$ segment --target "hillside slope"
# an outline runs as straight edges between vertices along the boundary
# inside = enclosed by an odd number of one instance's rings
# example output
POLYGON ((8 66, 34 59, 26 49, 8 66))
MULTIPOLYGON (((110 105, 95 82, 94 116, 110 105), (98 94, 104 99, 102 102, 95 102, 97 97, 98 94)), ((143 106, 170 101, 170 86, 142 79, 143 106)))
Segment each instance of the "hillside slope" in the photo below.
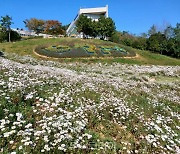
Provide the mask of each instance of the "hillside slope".
POLYGON ((143 51, 134 49, 130 47, 125 46, 110 42, 106 41, 89 39, 88 40, 84 40, 71 38, 59 38, 55 39, 33 39, 21 41, 13 43, 1 43, 0 46, 0 50, 2 50, 8 53, 16 53, 19 55, 30 55, 36 58, 42 59, 33 53, 33 50, 37 47, 43 45, 54 45, 58 43, 65 44, 67 44, 71 46, 86 45, 108 45, 119 46, 130 51, 135 52, 138 56, 135 58, 109 58, 111 59, 106 58, 102 59, 98 58, 88 59, 61 59, 58 61, 66 61, 66 62, 70 61, 74 61, 93 62, 99 62, 108 63, 117 62, 124 63, 135 64, 162 65, 180 65, 180 60, 162 55, 149 52, 150 51, 143 51))
POLYGON ((1 129, 0 134, 0 142, 1 152, 6 153, 14 152, 19 153, 37 153, 41 152, 54 153, 59 153, 63 152, 72 153, 145 153, 149 154, 156 153, 179 153, 179 129, 180 97, 179 93, 180 81, 180 66, 144 66, 115 63, 107 65, 99 63, 84 63, 78 62, 62 63, 37 59, 27 56, 18 56, 13 58, 18 59, 21 63, 6 59, 0 57, 0 125, 1 129))

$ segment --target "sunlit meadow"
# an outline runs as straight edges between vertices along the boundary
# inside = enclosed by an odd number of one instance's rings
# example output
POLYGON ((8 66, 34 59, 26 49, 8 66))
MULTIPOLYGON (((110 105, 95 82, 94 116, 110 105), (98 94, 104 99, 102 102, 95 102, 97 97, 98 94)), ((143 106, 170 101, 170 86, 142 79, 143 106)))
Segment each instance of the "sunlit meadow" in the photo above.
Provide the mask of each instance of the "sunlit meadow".
POLYGON ((65 63, 60 63, 53 61, 37 60, 29 56, 22 56, 12 55, 7 59, 0 57, 0 152, 3 153, 21 154, 28 153, 127 153, 180 153, 179 147, 180 143, 180 66, 160 66, 132 65, 116 63, 109 64, 73 62, 65 63))

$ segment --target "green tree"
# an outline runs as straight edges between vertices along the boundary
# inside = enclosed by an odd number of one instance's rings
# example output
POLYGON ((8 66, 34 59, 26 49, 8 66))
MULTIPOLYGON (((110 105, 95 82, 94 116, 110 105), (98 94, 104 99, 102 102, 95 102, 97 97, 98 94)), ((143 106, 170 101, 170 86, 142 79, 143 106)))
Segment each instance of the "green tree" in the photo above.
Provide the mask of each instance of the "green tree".
POLYGON ((147 38, 148 36, 148 34, 146 33, 141 33, 141 37, 143 38, 147 38))
POLYGON ((177 23, 175 28, 174 29, 174 46, 175 44, 173 55, 175 57, 180 58, 180 23, 177 23))
POLYGON ((76 23, 77 30, 80 34, 81 31, 83 33, 83 37, 88 36, 94 37, 101 36, 103 40, 104 39, 107 37, 111 37, 114 34, 115 30, 115 24, 111 18, 106 18, 103 16, 100 17, 98 21, 92 21, 91 19, 84 15, 80 15, 80 16, 76 23))
MULTIPOLYGON (((7 31, 0 31, 0 42, 9 41, 9 32, 7 31)), ((11 41, 16 41, 21 39, 21 36, 15 31, 11 30, 10 33, 10 37, 11 35, 10 40, 11 41)))
POLYGON ((140 37, 136 37, 135 41, 133 42, 132 47, 135 48, 142 50, 145 50, 147 47, 147 43, 146 38, 140 37))
POLYGON ((2 42, 6 40, 6 32, 1 30, 0 33, 0 42, 2 42))
POLYGON ((167 40, 165 35, 160 33, 160 32, 157 33, 152 35, 148 38, 147 43, 147 49, 153 51, 163 54, 165 54, 167 51, 167 40))
POLYGON ((151 26, 148 32, 149 37, 150 36, 156 34, 157 32, 157 27, 154 25, 152 25, 152 28, 151 26))
POLYGON ((1 16, 0 25, 1 23, 2 29, 3 31, 8 32, 8 39, 10 43, 11 40, 11 28, 10 27, 12 23, 13 25, 12 19, 13 18, 8 15, 4 16, 1 16))
POLYGON ((84 39, 86 35, 91 35, 92 33, 92 23, 91 19, 86 16, 82 14, 79 16, 79 18, 76 23, 77 30, 80 34, 82 31, 83 35, 83 37, 84 39))
POLYGON ((120 40, 121 33, 116 31, 110 38, 110 41, 117 43, 118 43, 122 42, 120 40))
POLYGON ((175 34, 174 38, 178 41, 180 42, 180 23, 177 23, 175 28, 174 29, 174 34, 175 34))
POLYGON ((172 26, 170 25, 166 27, 164 31, 164 35, 165 35, 167 39, 173 38, 174 36, 174 30, 172 26))
POLYGON ((116 29, 114 21, 110 18, 106 18, 103 16, 101 16, 98 21, 98 31, 100 36, 101 34, 102 39, 105 39, 106 37, 110 37, 115 33, 115 29, 116 29))

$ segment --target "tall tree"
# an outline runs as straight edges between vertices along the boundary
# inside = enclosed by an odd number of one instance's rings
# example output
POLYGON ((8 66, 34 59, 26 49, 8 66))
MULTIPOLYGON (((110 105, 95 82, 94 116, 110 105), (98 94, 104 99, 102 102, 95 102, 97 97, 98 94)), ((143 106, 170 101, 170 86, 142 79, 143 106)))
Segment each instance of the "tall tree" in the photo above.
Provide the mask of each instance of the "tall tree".
POLYGON ((172 26, 170 25, 168 26, 164 29, 164 32, 163 32, 167 39, 173 38, 174 36, 174 30, 172 26))
POLYGON ((50 34, 53 35, 64 34, 64 30, 63 30, 60 22, 56 20, 48 20, 46 21, 45 22, 44 29, 44 33, 50 34))
POLYGON ((106 18, 103 16, 100 17, 98 21, 91 21, 93 20, 84 15, 80 15, 80 16, 76 24, 77 30, 79 33, 82 32, 84 37, 86 35, 88 36, 95 37, 99 36, 98 35, 102 37, 102 39, 105 39, 107 37, 111 37, 115 31, 115 24, 111 18, 106 18))
POLYGON ((149 37, 150 36, 153 35, 157 33, 157 28, 153 23, 152 28, 151 26, 148 32, 149 37))
POLYGON ((44 31, 44 27, 45 21, 40 19, 32 18, 28 20, 27 18, 24 22, 25 24, 25 25, 29 30, 33 30, 34 31, 38 34, 44 31))
POLYGON ((92 26, 92 22, 91 19, 86 16, 82 14, 81 14, 78 20, 77 21, 76 25, 77 29, 77 30, 80 34, 82 31, 83 35, 83 37, 84 39, 86 35, 91 35, 92 31, 92 27, 90 26, 92 26))
POLYGON ((177 23, 175 28, 174 29, 175 39, 180 42, 180 23, 177 23))
POLYGON ((148 38, 147 43, 147 49, 153 51, 158 52, 162 54, 165 54, 167 51, 167 40, 165 35, 160 33, 160 32, 157 33, 152 35, 148 38))
POLYGON ((102 36, 102 39, 105 39, 105 37, 111 37, 115 31, 116 28, 115 25, 114 21, 110 18, 106 18, 103 16, 101 16, 98 21, 98 31, 101 36, 102 36))
POLYGON ((146 33, 141 33, 141 37, 143 38, 147 38, 148 36, 148 34, 146 33))
POLYGON ((12 23, 13 25, 12 19, 13 18, 8 15, 5 16, 1 16, 1 18, 0 22, 3 30, 7 32, 8 32, 8 36, 9 40, 8 38, 9 42, 11 42, 11 28, 10 27, 12 23))
POLYGON ((91 26, 91 36, 95 38, 96 37, 99 35, 98 28, 98 22, 96 21, 92 21, 91 26))

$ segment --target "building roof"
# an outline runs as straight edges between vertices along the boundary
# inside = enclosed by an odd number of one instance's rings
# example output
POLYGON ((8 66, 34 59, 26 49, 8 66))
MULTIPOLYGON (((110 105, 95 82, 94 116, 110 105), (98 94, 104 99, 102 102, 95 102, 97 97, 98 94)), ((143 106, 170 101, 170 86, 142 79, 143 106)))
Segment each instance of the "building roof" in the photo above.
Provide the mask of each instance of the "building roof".
POLYGON ((79 14, 101 14, 105 13, 103 14, 107 13, 108 10, 108 6, 104 7, 100 7, 94 8, 84 8, 79 10, 79 14))

